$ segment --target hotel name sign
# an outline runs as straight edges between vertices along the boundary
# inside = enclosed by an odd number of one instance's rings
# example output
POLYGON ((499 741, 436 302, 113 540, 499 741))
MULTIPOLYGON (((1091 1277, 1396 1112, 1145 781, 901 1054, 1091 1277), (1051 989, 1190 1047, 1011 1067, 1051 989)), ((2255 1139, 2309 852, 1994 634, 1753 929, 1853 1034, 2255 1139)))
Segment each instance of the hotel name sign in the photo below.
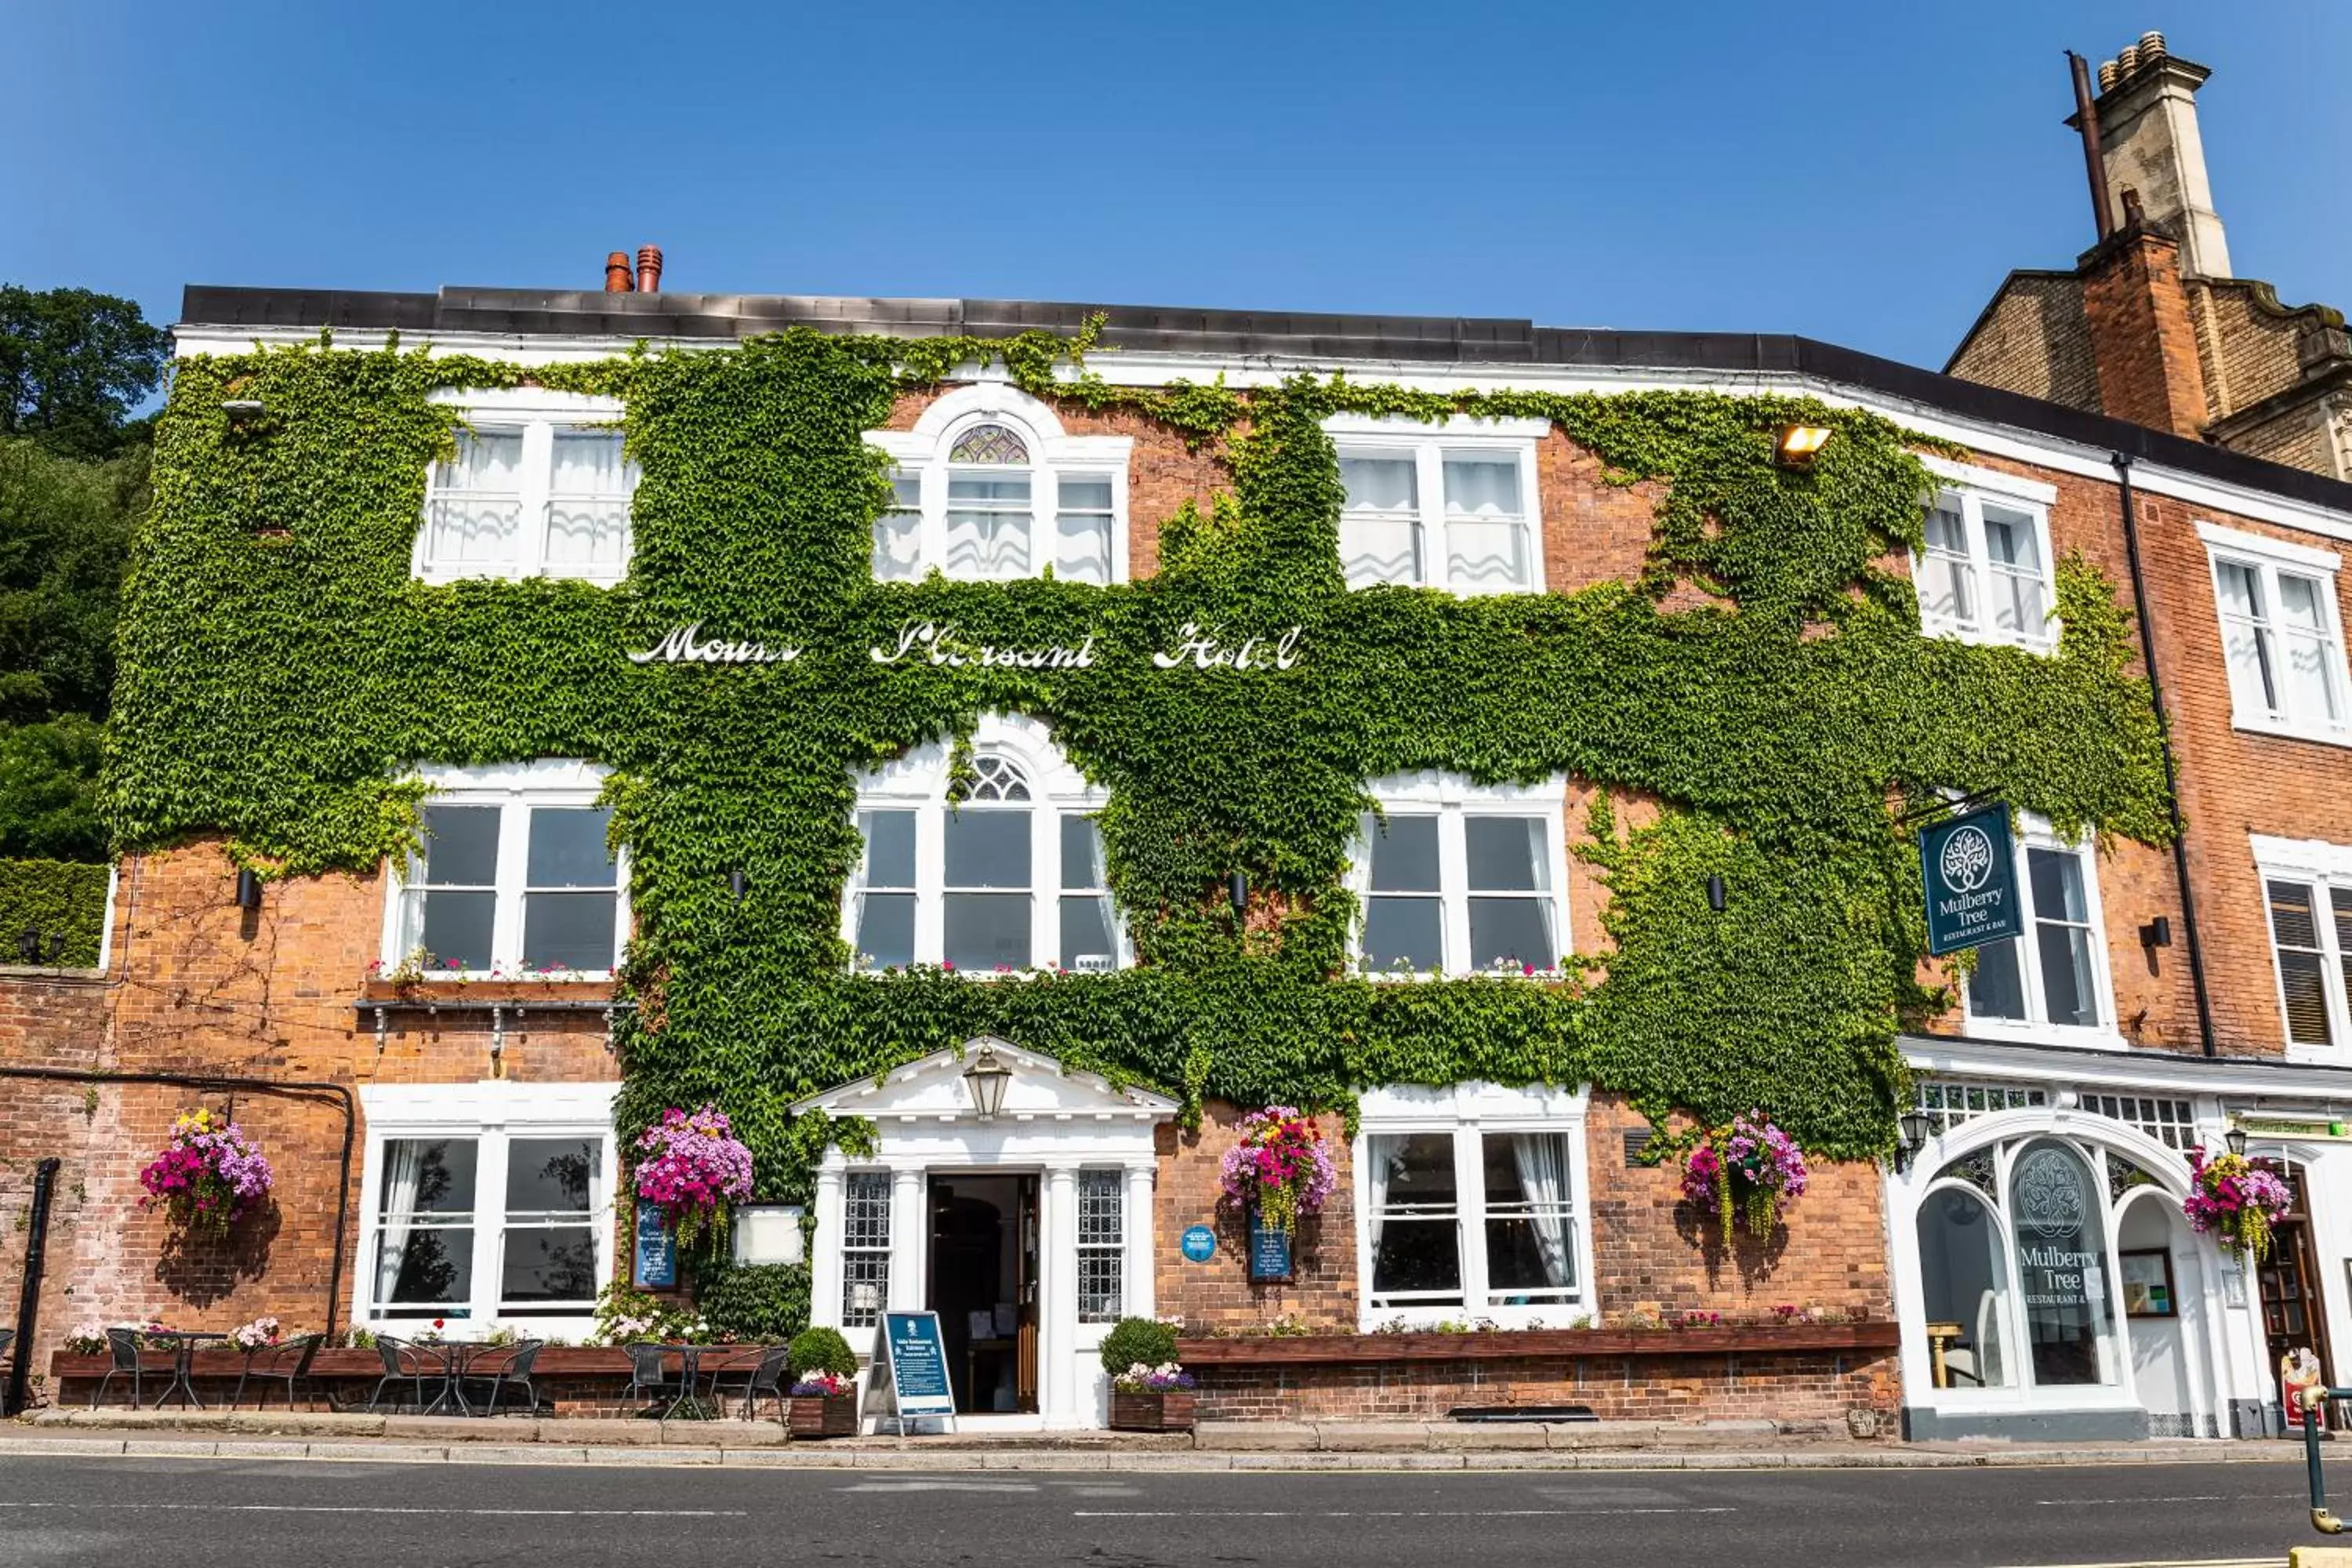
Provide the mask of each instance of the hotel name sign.
MULTIPOLYGON (((892 642, 869 646, 867 655, 877 664, 911 663, 936 667, 1043 669, 1092 668, 1098 661, 1097 635, 1089 633, 1076 646, 1002 647, 968 640, 950 623, 921 621, 904 624, 892 642)), ((1273 635, 1253 635, 1233 643, 1191 621, 1179 627, 1173 647, 1151 653, 1150 663, 1157 669, 1289 670, 1301 661, 1302 626, 1293 626, 1273 635)), ((803 656, 803 647, 702 636, 701 623, 676 626, 651 647, 626 654, 632 663, 740 665, 791 663, 803 656)))

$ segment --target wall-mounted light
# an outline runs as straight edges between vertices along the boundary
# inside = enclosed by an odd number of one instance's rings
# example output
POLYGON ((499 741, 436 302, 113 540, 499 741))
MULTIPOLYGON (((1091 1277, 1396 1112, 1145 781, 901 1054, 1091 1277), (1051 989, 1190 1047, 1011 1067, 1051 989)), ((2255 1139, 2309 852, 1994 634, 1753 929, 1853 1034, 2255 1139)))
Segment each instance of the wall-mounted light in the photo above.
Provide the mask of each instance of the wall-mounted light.
POLYGON ((1706 898, 1710 908, 1714 912, 1720 913, 1726 909, 1727 893, 1726 882, 1720 873, 1709 873, 1706 883, 1706 898))
POLYGON ((730 869, 728 877, 728 884, 732 901, 740 907, 746 897, 748 883, 746 873, 740 867, 730 869))
POLYGON ((254 398, 236 398, 225 400, 222 406, 232 429, 246 430, 258 421, 266 410, 263 401, 254 398))
POLYGON ((1895 1156, 1897 1173, 1906 1170, 1912 1161, 1926 1146, 1932 1133, 1931 1118, 1923 1110, 1916 1107, 1903 1113, 1898 1121, 1899 1140, 1895 1156))
POLYGON ((1246 872, 1237 868, 1230 874, 1228 880, 1228 891, 1231 906, 1237 920, 1245 916, 1249 899, 1249 885, 1246 872))
POLYGON ((257 872, 249 868, 240 868, 236 875, 235 899, 236 907, 245 910, 257 910, 261 903, 261 881, 257 872))
POLYGON ((1832 427, 1796 424, 1780 426, 1776 433, 1775 461, 1784 468, 1805 468, 1811 467, 1820 452, 1834 433, 1832 427))
POLYGON ((1013 1072, 995 1057, 992 1046, 983 1045, 962 1076, 970 1089, 979 1120, 988 1121, 994 1120, 1002 1109, 1005 1089, 1013 1072))
POLYGON ((2233 1125, 2229 1128, 2224 1136, 2225 1144, 2231 1154, 2243 1157, 2248 1145, 2248 1135, 2242 1126, 2233 1125))
POLYGON ((2173 943, 2168 915, 2158 915, 2139 928, 2139 940, 2145 948, 2168 948, 2173 943))

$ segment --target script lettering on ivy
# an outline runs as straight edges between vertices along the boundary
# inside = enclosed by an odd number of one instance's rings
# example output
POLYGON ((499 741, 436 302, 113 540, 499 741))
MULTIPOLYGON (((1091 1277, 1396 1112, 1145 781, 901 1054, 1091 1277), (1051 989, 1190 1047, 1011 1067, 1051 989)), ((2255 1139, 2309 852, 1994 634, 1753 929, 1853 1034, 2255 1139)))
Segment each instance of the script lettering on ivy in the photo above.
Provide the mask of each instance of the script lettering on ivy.
POLYGON ((700 640, 701 623, 675 627, 652 648, 629 652, 626 656, 632 663, 692 663, 733 665, 789 662, 799 658, 803 650, 798 647, 772 647, 762 642, 722 639, 700 640))
POLYGON ((895 647, 873 646, 868 652, 875 662, 891 665, 911 657, 933 666, 961 668, 969 666, 1029 668, 1091 668, 1096 662, 1095 637, 1091 633, 1076 647, 1061 645, 1026 649, 971 643, 958 636, 955 626, 927 621, 905 625, 899 632, 895 647))
POLYGON ((1198 623, 1187 622, 1179 629, 1176 650, 1153 653, 1151 662, 1157 668, 1171 669, 1188 663, 1200 669, 1227 668, 1242 670, 1259 668, 1289 669, 1299 661, 1298 647, 1304 631, 1302 626, 1293 626, 1275 638, 1255 635, 1232 647, 1226 647, 1216 637, 1203 633, 1198 623))

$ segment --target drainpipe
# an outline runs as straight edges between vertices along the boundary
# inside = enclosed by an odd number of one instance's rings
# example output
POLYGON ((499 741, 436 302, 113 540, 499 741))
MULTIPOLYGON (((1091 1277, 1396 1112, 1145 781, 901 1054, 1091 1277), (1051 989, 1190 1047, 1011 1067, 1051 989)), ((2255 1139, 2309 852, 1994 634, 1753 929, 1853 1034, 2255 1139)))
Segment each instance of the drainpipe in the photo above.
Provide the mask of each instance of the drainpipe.
MULTIPOLYGON (((351 1163, 356 1139, 356 1103, 349 1087, 336 1083, 172 1073, 101 1072, 73 1069, 0 1066, 0 1078, 102 1084, 152 1084, 206 1089, 231 1089, 294 1096, 326 1096, 337 1100, 344 1121, 336 1226, 323 1319, 323 1332, 332 1339, 342 1283, 343 1247, 349 1226, 351 1197, 351 1163)), ((30 1333, 21 1331, 16 1344, 17 1364, 9 1386, 12 1397, 20 1391, 25 1356, 29 1354, 30 1333)), ((37 1177, 36 1207, 33 1223, 37 1235, 45 1215, 37 1177)), ((28 1256, 28 1282, 33 1278, 28 1256)))
POLYGON ((2156 655, 2156 647, 2137 528, 2135 495, 2131 480, 2132 458, 2119 451, 2110 458, 2118 477, 2122 521, 2144 658, 2157 721, 2167 790, 2167 803, 2202 1054, 2210 1058, 2218 1053, 2186 845, 2185 829, 2178 798, 2178 773, 2156 655))
POLYGON ((0 1415, 13 1415, 25 1407, 41 1285, 45 1269, 47 1236, 53 1192, 60 1161, 54 1156, 37 1162, 12 1364, 0 1402, 0 1415))

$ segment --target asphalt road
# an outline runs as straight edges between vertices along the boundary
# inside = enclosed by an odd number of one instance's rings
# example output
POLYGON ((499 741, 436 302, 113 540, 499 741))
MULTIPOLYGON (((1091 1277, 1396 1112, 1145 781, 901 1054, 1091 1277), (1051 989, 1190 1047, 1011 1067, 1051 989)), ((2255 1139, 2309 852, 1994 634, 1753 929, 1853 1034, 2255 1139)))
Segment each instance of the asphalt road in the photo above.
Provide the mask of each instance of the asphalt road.
POLYGON ((1743 1567, 1947 1568, 2284 1560, 2289 1545, 2312 1542, 2297 1467, 2270 1464, 1947 1471, 1287 1474, 859 1473, 8 1457, 0 1458, 0 1565, 38 1568, 363 1568, 525 1563, 582 1568, 691 1562, 724 1564, 1088 1564, 1109 1568, 1271 1563, 1376 1568, 1735 1562, 1743 1567))

